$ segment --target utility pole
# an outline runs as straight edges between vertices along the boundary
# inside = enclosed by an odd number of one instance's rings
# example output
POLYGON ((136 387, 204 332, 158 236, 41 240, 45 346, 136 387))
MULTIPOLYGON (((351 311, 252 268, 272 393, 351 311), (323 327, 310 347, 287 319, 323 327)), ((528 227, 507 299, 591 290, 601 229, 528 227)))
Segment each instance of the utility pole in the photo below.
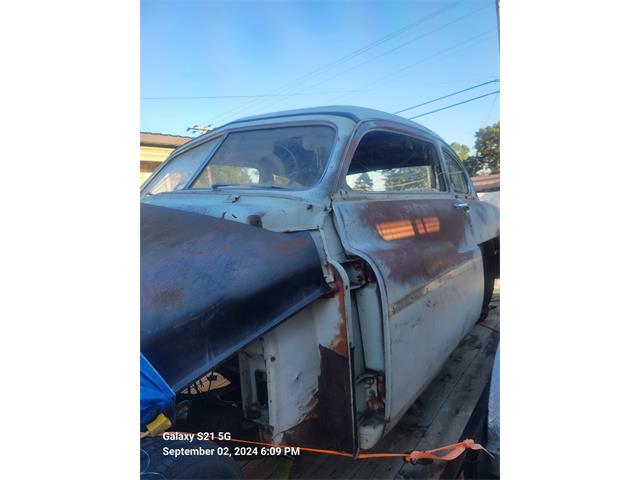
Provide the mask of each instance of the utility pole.
POLYGON ((188 133, 189 132, 199 132, 200 134, 204 134, 214 129, 209 125, 204 126, 200 125, 194 125, 192 126, 187 128, 188 133))
POLYGON ((498 36, 498 40, 499 42, 498 45, 500 49, 500 17, 499 4, 499 0, 496 0, 496 12, 497 20, 498 36))

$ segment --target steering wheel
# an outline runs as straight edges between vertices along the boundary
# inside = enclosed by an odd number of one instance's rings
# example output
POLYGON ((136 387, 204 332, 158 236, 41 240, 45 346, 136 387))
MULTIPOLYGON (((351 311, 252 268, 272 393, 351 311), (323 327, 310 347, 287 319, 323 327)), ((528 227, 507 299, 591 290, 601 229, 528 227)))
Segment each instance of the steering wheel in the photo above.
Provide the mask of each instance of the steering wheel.
MULTIPOLYGON (((274 153, 279 148, 285 151, 290 158, 292 162, 293 166, 298 167, 297 157, 291 151, 288 147, 281 143, 279 143, 274 146, 274 153)), ((288 181, 286 182, 286 186, 292 185, 297 182, 294 180, 295 175, 288 174, 286 177, 288 181)), ((295 174, 298 170, 297 168, 290 173, 295 174)))

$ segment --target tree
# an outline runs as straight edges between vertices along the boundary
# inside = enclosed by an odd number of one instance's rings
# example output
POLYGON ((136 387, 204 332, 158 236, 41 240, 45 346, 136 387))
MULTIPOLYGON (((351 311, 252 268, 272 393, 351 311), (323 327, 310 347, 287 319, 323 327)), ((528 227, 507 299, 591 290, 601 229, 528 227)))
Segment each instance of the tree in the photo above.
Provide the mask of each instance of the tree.
POLYGON ((456 142, 452 142, 450 146, 455 151, 458 156, 463 162, 467 160, 469 156, 470 152, 470 150, 468 146, 464 144, 460 144, 456 142))
POLYGON ((429 187, 433 184, 433 180, 430 175, 431 171, 425 167, 420 166, 416 167, 411 167, 395 168, 387 170, 382 174, 385 185, 385 190, 389 191, 412 190, 422 190, 429 187))
POLYGON ((470 149, 467 145, 454 142, 450 144, 450 145, 460 159, 471 176, 475 175, 477 171, 480 167, 476 157, 470 155, 470 149))
POLYGON ((451 146, 458 156, 463 162, 464 166, 471 176, 482 174, 498 173, 500 169, 499 165, 500 153, 500 122, 478 129, 475 134, 475 154, 470 156, 470 150, 466 145, 453 142, 451 146))
POLYGON ((475 146, 477 161, 480 168, 477 170, 483 170, 483 173, 498 173, 500 170, 500 121, 484 128, 480 128, 475 134, 475 146))
POLYGON ((474 155, 470 155, 463 163, 465 168, 470 176, 474 176, 478 175, 480 171, 482 171, 484 167, 481 160, 478 156, 474 155))
POLYGON ((353 190, 367 191, 371 191, 373 188, 373 181, 366 171, 358 176, 354 184, 353 190))

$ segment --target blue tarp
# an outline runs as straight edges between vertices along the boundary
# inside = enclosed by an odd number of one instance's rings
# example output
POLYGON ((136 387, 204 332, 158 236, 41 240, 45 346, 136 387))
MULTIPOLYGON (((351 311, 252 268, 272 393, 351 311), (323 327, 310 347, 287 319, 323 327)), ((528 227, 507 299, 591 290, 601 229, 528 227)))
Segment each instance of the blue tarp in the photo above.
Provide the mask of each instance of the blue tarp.
POLYGON ((141 352, 140 357, 140 423, 141 431, 146 431, 146 425, 153 421, 160 413, 164 413, 167 417, 171 419, 173 415, 175 407, 175 395, 173 391, 161 376, 149 362, 141 352))

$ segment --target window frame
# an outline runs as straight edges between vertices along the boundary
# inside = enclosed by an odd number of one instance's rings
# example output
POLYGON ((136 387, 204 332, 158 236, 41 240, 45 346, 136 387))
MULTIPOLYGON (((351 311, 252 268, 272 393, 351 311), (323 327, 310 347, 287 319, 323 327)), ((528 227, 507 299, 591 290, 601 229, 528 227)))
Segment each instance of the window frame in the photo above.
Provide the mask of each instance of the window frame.
MULTIPOLYGON (((207 143, 211 143, 223 138, 225 136, 225 132, 218 132, 218 134, 207 137, 200 137, 188 142, 183 146, 176 148, 171 154, 147 179, 140 188, 141 193, 144 195, 149 194, 148 187, 154 179, 164 171, 176 158, 189 151, 199 147, 207 143)), ((193 175, 185 182, 185 187, 182 189, 164 193, 181 192, 187 190, 191 184, 194 178, 193 175)), ((218 144, 206 158, 205 165, 209 161, 222 143, 222 139, 218 144)), ((202 165, 201 165, 194 171, 199 172, 202 165)))
POLYGON ((450 185, 450 189, 453 194, 467 197, 475 197, 475 192, 470 177, 466 169, 457 155, 448 145, 442 143, 441 148, 442 162, 446 169, 446 173, 447 181, 450 185), (457 165, 463 173, 467 187, 467 192, 460 192, 456 191, 445 157, 448 154, 457 165))
MULTIPOLYGON (((178 156, 205 143, 220 140, 220 142, 210 153, 189 179, 184 189, 168 192, 162 194, 183 193, 195 193, 212 192, 211 189, 203 188, 193 189, 192 186, 229 134, 238 132, 291 127, 314 126, 326 126, 331 128, 334 133, 333 143, 330 150, 324 170, 318 180, 313 186, 303 189, 290 189, 279 191, 269 191, 276 194, 307 192, 318 189, 322 185, 326 183, 328 175, 335 175, 331 168, 338 146, 341 142, 339 125, 328 120, 299 120, 240 126, 212 132, 198 137, 175 149, 171 154, 149 177, 140 187, 142 197, 148 195, 147 188, 154 178, 162 172, 170 162, 174 161, 178 156)), ((225 192, 237 189, 265 190, 264 188, 252 187, 244 187, 239 185, 226 188, 225 192)))
POLYGON ((348 149, 347 156, 343 163, 343 168, 339 174, 341 189, 345 190, 351 196, 374 196, 378 197, 391 196, 395 197, 402 196, 408 197, 415 196, 423 197, 428 196, 444 196, 449 195, 452 191, 449 184, 447 172, 444 168, 444 163, 438 140, 419 133, 400 128, 396 128, 396 125, 379 125, 383 122, 374 122, 378 125, 355 132, 351 140, 353 146, 348 149), (364 191, 352 189, 348 184, 346 178, 354 156, 364 138, 368 135, 377 132, 384 132, 406 137, 422 142, 430 144, 434 149, 436 161, 439 162, 439 166, 442 173, 443 190, 407 191, 398 190, 394 191, 364 191))
MULTIPOLYGON (((316 188, 323 183, 333 157, 336 146, 339 138, 339 134, 337 126, 331 122, 321 121, 295 121, 289 122, 248 126, 234 128, 224 131, 220 143, 196 171, 194 175, 190 178, 185 187, 182 191, 196 192, 211 191, 211 188, 193 188, 193 185, 215 155, 217 151, 222 145, 228 136, 233 133, 239 133, 253 131, 273 129, 279 129, 291 127, 320 126, 330 127, 333 131, 333 140, 331 148, 329 152, 323 172, 314 185, 301 189, 287 189, 283 188, 283 191, 294 192, 307 191, 316 188)), ((236 189, 246 189, 259 190, 261 189, 258 185, 249 187, 240 185, 234 185, 228 187, 225 191, 236 189)))

